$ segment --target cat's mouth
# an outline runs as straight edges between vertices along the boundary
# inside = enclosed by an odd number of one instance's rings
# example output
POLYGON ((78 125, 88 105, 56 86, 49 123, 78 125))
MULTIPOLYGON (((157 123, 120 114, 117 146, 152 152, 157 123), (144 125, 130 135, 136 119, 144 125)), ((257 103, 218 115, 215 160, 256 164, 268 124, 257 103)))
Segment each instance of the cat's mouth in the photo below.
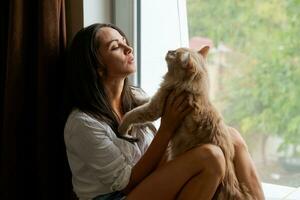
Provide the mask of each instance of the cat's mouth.
POLYGON ((168 61, 175 59, 176 55, 176 51, 173 51, 171 50, 167 52, 165 59, 168 61))

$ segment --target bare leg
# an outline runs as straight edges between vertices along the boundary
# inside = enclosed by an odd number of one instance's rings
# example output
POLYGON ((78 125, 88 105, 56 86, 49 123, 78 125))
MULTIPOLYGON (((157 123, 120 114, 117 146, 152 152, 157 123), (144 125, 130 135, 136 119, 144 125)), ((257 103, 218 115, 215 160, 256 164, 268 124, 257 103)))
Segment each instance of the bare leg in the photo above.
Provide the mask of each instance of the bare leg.
POLYGON ((237 130, 230 128, 230 132, 233 140, 235 149, 234 164, 237 177, 240 182, 245 184, 249 191, 257 200, 261 200, 265 199, 260 181, 254 165, 250 155, 248 151, 247 146, 245 142, 237 130))
POLYGON ((219 150, 221 151, 216 155, 215 156, 220 158, 218 159, 214 159, 210 161, 209 166, 215 166, 205 171, 190 179, 182 189, 177 199, 182 200, 186 200, 190 199, 193 200, 212 199, 216 190, 224 176, 225 170, 225 160, 222 152, 219 148, 218 150, 216 148, 216 152, 219 150))
POLYGON ((131 191, 127 197, 127 200, 141 199, 146 200, 160 199, 167 200, 175 199, 177 196, 181 199, 189 200, 190 199, 208 199, 213 196, 225 172, 225 163, 224 156, 220 148, 210 144, 206 144, 195 148, 189 151, 184 153, 173 160, 168 162, 157 169, 145 179, 135 188, 131 191))

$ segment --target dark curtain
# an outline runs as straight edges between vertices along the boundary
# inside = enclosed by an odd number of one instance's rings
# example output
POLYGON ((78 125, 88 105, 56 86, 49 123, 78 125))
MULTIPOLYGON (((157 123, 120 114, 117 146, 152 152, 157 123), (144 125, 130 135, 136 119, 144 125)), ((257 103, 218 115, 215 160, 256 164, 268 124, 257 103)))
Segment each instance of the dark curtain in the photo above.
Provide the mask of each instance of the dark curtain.
POLYGON ((15 199, 72 199, 71 177, 65 151, 63 140, 63 129, 64 123, 62 114, 63 104, 63 85, 64 69, 63 58, 66 42, 65 0, 35 0, 30 2, 21 0, 11 0, 1 2, 1 64, 0 75, 1 79, 0 92, 1 97, 0 104, 0 176, 0 199, 6 200, 15 199))

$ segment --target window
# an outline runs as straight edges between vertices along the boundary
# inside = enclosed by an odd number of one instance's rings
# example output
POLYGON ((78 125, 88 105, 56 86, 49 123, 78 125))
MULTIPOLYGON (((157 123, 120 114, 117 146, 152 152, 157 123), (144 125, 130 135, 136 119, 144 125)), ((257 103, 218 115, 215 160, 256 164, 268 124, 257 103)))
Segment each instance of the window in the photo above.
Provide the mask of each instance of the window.
MULTIPOLYGON (((144 0, 140 2, 140 59, 139 82, 139 86, 145 90, 148 95, 152 96, 157 90, 162 80, 163 75, 167 72, 167 67, 165 59, 165 56, 168 50, 175 49, 181 46, 188 47, 188 34, 185 1, 183 0, 163 0, 165 1, 157 0, 144 0)), ((154 124, 158 128, 161 120, 157 120, 154 124)))
POLYGON ((300 187, 300 91, 299 87, 300 81, 300 44, 299 40, 300 30, 300 5, 299 1, 288 0, 240 1, 222 0, 224 1, 187 0, 189 36, 190 47, 197 48, 204 44, 210 45, 209 68, 211 84, 211 97, 217 106, 222 112, 226 122, 240 130, 247 143, 260 175, 264 182, 281 185, 296 187, 300 187))
POLYGON ((181 46, 188 46, 188 32, 187 27, 185 1, 183 0, 150 0, 152 1, 145 0, 141 2, 140 22, 141 28, 141 58, 140 85, 149 95, 153 95, 157 90, 162 80, 162 76, 167 72, 167 66, 165 60, 165 56, 168 50, 175 49, 181 46))
POLYGON ((211 85, 210 96, 216 106, 222 113, 227 124, 236 127, 242 134, 245 139, 263 182, 263 188, 267 199, 299 199, 300 173, 300 106, 298 102, 300 98, 300 41, 300 18, 299 14, 300 4, 294 0, 236 1, 226 0, 222 1, 188 0, 168 0, 164 1, 154 0, 150 1, 142 1, 139 9, 140 13, 141 54, 140 85, 149 95, 153 95, 159 86, 167 69, 164 59, 167 50, 174 49, 180 46, 189 46, 196 49, 205 44, 211 46, 208 62, 211 85))

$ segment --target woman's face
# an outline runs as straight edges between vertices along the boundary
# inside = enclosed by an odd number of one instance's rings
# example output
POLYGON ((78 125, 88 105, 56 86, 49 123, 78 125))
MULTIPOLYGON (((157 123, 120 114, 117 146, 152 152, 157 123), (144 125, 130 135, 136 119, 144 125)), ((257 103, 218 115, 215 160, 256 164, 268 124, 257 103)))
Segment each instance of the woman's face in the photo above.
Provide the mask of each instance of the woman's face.
POLYGON ((106 76, 112 78, 124 78, 135 71, 135 65, 134 60, 133 51, 131 47, 127 45, 126 40, 118 31, 112 28, 108 27, 100 28, 96 36, 100 43, 99 51, 101 60, 105 67, 106 76))

